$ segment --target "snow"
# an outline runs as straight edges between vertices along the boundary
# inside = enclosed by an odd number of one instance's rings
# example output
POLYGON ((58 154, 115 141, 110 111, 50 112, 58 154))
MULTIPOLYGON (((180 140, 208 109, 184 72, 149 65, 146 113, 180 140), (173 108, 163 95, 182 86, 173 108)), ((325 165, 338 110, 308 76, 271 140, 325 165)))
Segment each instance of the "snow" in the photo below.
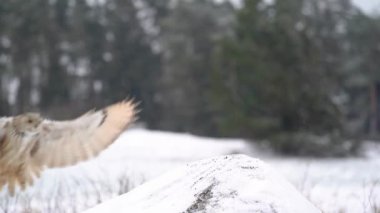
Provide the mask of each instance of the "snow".
POLYGON ((103 203, 85 213, 120 212, 164 212, 168 213, 191 212, 264 212, 283 212, 302 213, 307 212, 311 213, 320 211, 307 200, 289 183, 262 161, 241 155, 229 155, 203 160, 188 164, 166 174, 143 185, 128 193, 110 201, 103 203))
POLYGON ((275 158, 267 161, 272 165, 292 183, 310 200, 318 207, 326 212, 371 212, 372 207, 369 200, 376 201, 378 207, 380 204, 380 199, 375 199, 380 197, 380 184, 378 184, 380 179, 380 161, 377 159, 353 158, 345 159, 318 159, 296 158, 283 159, 279 158, 275 158), (374 190, 374 194, 370 195, 371 190, 374 190))
POLYGON ((380 145, 376 143, 368 143, 365 148, 365 156, 336 159, 290 158, 275 155, 262 150, 243 140, 235 139, 220 139, 199 137, 187 134, 180 134, 139 129, 131 129, 119 137, 116 142, 101 154, 98 158, 66 168, 46 170, 36 184, 25 192, 21 192, 17 198, 9 198, 4 189, 0 194, 0 211, 17 212, 26 208, 31 209, 35 212, 58 212, 51 209, 70 209, 65 212, 79 212, 94 206, 99 203, 118 196, 146 182, 154 179, 165 173, 182 167, 190 162, 217 156, 241 153, 263 160, 288 180, 308 199, 315 205, 326 213, 341 212, 371 212, 380 205, 380 145))

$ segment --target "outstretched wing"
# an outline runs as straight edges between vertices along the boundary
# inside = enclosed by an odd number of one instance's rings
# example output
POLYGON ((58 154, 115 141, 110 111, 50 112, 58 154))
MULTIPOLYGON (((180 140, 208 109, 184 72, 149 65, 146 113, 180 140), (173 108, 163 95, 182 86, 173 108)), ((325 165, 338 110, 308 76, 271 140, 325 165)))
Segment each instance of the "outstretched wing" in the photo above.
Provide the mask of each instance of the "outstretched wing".
POLYGON ((110 145, 126 128, 135 118, 135 104, 131 101, 123 101, 110 106, 102 110, 96 111, 91 111, 74 120, 68 121, 44 121, 40 126, 40 135, 31 151, 31 163, 36 166, 59 167, 68 166, 90 158, 95 156, 110 145))

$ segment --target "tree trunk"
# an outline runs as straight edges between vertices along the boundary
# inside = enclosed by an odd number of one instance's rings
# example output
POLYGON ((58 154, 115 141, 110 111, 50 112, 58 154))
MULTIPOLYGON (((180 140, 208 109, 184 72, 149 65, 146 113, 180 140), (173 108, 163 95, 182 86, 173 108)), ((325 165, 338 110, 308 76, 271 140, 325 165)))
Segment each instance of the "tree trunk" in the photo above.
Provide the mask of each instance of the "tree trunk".
POLYGON ((375 136, 377 135, 378 127, 378 103, 377 96, 378 98, 377 89, 376 83, 372 83, 370 86, 370 107, 369 126, 369 132, 370 136, 375 136))

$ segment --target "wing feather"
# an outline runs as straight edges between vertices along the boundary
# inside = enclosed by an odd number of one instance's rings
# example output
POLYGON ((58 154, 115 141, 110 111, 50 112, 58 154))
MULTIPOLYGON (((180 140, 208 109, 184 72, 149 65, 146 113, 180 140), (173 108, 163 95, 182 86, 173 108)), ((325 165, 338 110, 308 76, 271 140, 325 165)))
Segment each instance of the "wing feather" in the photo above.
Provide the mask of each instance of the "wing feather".
POLYGON ((5 126, 7 122, 11 120, 11 118, 9 117, 0 117, 0 140, 5 134, 5 126))
POLYGON ((41 132, 38 145, 31 158, 35 165, 51 167, 60 167, 72 165, 95 156, 110 145, 126 128, 135 118, 135 104, 131 101, 122 101, 99 111, 91 111, 74 120, 68 121, 44 121, 40 126, 41 132))

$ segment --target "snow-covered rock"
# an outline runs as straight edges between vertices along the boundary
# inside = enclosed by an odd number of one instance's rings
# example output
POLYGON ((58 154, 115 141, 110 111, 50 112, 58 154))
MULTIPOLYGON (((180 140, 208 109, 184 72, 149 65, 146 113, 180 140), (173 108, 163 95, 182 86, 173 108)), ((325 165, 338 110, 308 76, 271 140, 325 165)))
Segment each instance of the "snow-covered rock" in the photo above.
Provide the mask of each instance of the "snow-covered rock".
POLYGON ((263 162, 243 155, 228 155, 194 162, 170 172, 139 187, 133 190, 128 193, 99 205, 85 212, 87 213, 114 212, 154 212, 177 213, 184 212, 188 213, 195 212, 229 212, 233 213, 237 212, 290 213, 306 213, 321 212, 305 198, 290 184, 276 172, 263 162))

